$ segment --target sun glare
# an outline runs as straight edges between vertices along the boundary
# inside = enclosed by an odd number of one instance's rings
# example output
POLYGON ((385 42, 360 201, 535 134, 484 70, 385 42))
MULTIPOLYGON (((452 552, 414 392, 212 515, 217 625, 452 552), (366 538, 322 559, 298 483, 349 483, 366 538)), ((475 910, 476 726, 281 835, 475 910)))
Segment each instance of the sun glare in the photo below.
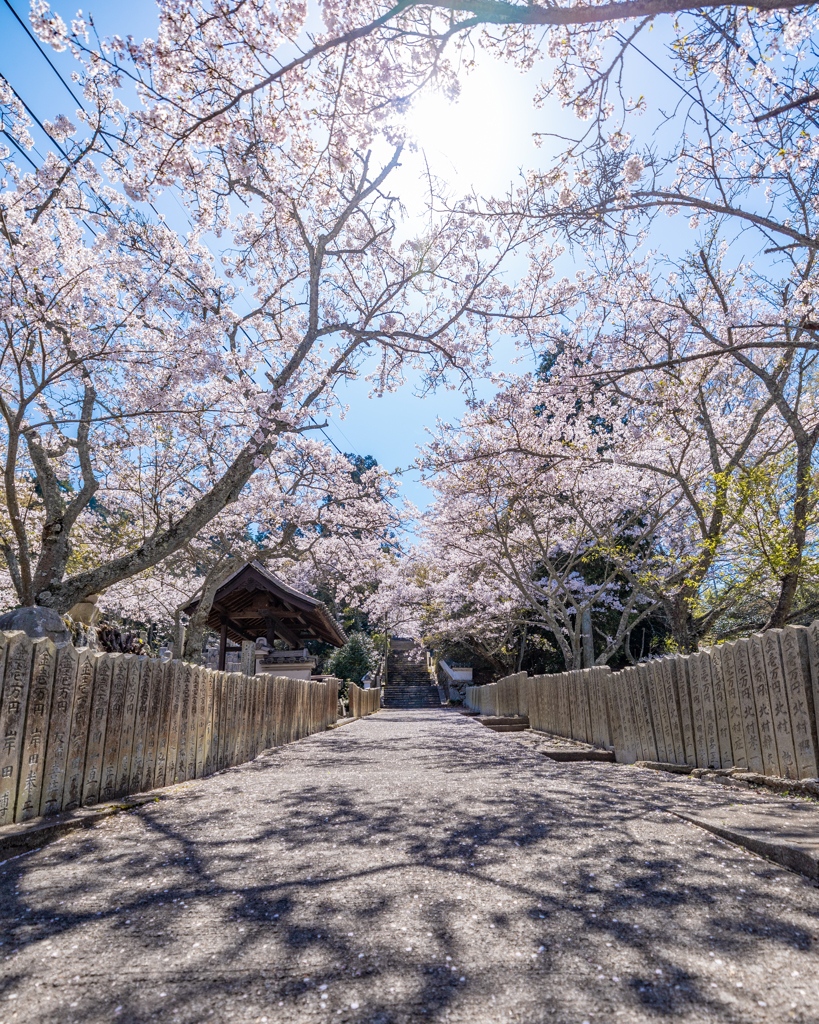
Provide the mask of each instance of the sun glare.
POLYGON ((407 126, 434 173, 446 178, 463 191, 473 187, 481 191, 501 189, 510 183, 526 155, 531 160, 532 147, 531 136, 521 132, 516 112, 526 108, 525 93, 530 105, 529 85, 524 78, 507 67, 487 62, 462 80, 461 96, 454 102, 447 101, 440 93, 430 92, 418 97, 408 115, 407 126))

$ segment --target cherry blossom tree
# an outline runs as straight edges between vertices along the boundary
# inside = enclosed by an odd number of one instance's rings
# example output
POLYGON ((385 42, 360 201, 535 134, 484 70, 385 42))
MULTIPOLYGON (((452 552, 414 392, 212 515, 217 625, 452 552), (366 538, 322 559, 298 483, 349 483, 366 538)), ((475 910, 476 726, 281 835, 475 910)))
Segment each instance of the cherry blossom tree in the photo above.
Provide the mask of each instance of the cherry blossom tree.
POLYGON ((608 381, 587 355, 601 353, 601 324, 605 324, 605 345, 629 364, 629 348, 662 331, 681 353, 698 345, 697 329, 680 331, 680 322, 663 315, 657 292, 643 278, 641 302, 632 287, 612 288, 598 281, 600 303, 585 306, 572 334, 559 335, 560 352, 547 371, 508 383, 495 401, 478 409, 456 428, 443 426, 423 459, 438 497, 432 518, 440 552, 453 551, 464 563, 485 565, 516 588, 520 606, 530 609, 531 624, 546 625, 569 666, 577 666, 586 639, 586 662, 605 662, 621 647, 629 631, 654 608, 662 609, 679 650, 691 650, 756 577, 729 573, 738 528, 748 507, 747 483, 787 449, 788 438, 772 399, 756 377, 729 357, 693 360, 608 381), (593 611, 607 608, 618 615, 592 627, 593 611))
POLYGON ((281 443, 272 457, 253 476, 237 501, 221 512, 183 548, 146 573, 120 582, 106 592, 99 605, 102 609, 142 621, 153 621, 173 626, 185 659, 200 660, 214 594, 223 581, 250 559, 260 561, 282 577, 312 593, 327 591, 327 579, 319 579, 318 566, 333 583, 335 596, 340 600, 367 579, 366 564, 384 545, 395 544, 402 527, 402 508, 396 504, 394 487, 384 471, 375 466, 364 474, 356 472, 348 457, 333 451, 327 444, 301 437, 296 443, 281 443), (182 607, 198 597, 199 607, 186 624, 182 647, 182 607))
MULTIPOLYGON (((585 605, 596 602, 564 568, 600 550, 634 585, 630 599, 663 605, 681 649, 691 649, 738 592, 733 583, 702 609, 703 588, 729 563, 733 534, 750 506, 747 483, 795 444, 793 503, 773 625, 790 615, 812 514, 813 412, 815 185, 813 7, 789 4, 679 6, 659 0, 631 0, 594 7, 503 3, 498 0, 321 6, 325 29, 305 42, 306 5, 244 0, 230 6, 161 2, 158 40, 97 40, 82 17, 67 27, 37 0, 32 22, 44 40, 74 50, 88 97, 104 97, 106 118, 96 117, 111 195, 94 216, 143 224, 135 212, 170 188, 176 189, 196 229, 174 258, 197 266, 197 300, 152 296, 157 317, 173 309, 196 325, 205 352, 227 354, 229 388, 212 391, 220 373, 204 373, 189 463, 201 474, 193 491, 174 495, 175 529, 154 525, 126 554, 42 589, 41 573, 25 593, 60 605, 172 556, 237 497, 284 437, 300 433, 333 405, 333 384, 367 369, 376 391, 399 386, 406 366, 422 367, 429 383, 490 366, 492 328, 509 329, 539 352, 550 342, 560 357, 550 379, 513 385, 502 401, 518 405, 508 423, 468 421, 452 444, 455 460, 429 455, 444 494, 431 520, 466 535, 470 507, 492 514, 506 572, 517 557, 530 596, 509 576, 521 605, 544 615, 545 591, 533 599, 532 580, 547 580, 564 604, 552 625, 573 665, 580 656, 585 605), (454 96, 473 44, 527 69, 545 58, 550 70, 534 101, 557 101, 578 114, 578 136, 562 142, 553 161, 505 198, 450 202, 423 239, 399 242, 400 202, 387 191, 402 151, 401 115, 420 89, 434 87, 454 96), (630 100, 625 83, 638 38, 666 14, 680 15, 664 23, 676 65, 666 65, 684 105, 648 148, 634 135, 635 117, 651 111, 644 97, 630 100), (698 242, 663 266, 634 256, 660 212, 689 215, 698 242), (572 282, 552 280, 558 249, 543 242, 556 228, 583 251, 590 269, 572 282), (604 449, 588 423, 568 462, 563 441, 568 409, 576 402, 614 430, 604 449), (472 440, 487 470, 473 495, 455 470, 472 440), (529 250, 532 270, 511 290, 499 277, 506 256, 529 250), (758 234, 757 263, 732 258, 732 244, 758 234), (220 238, 221 267, 205 251, 205 238, 220 238), (559 489, 542 486, 559 452, 559 489), (564 493, 575 513, 571 531, 562 524, 564 493), (553 321, 567 314, 568 340, 553 321), (132 110, 123 108, 125 94, 139 98, 132 110)), ((26 460, 56 458, 61 445, 79 443, 80 427, 26 446, 26 460)), ((7 561, 25 589, 24 574, 13 566, 20 540, 8 543, 7 561)), ((69 482, 81 479, 78 451, 69 482)))
POLYGON ((587 454, 601 445, 595 433, 597 417, 576 416, 574 402, 562 405, 552 399, 547 408, 529 398, 534 381, 527 379, 466 418, 456 431, 445 427, 425 451, 424 463, 436 493, 430 524, 430 541, 443 565, 461 566, 460 575, 473 572, 496 589, 495 607, 515 606, 519 626, 547 632, 568 669, 607 661, 656 603, 638 586, 624 586, 621 567, 640 560, 640 551, 656 530, 656 518, 664 512, 663 492, 651 494, 637 473, 587 454), (609 612, 605 630, 600 617, 593 621, 592 610, 609 612), (608 556, 616 548, 618 558, 608 556))
MULTIPOLYGON (((590 257, 590 271, 564 286, 564 298, 573 290, 579 302, 568 318, 585 333, 575 375, 633 393, 657 371, 664 375, 662 386, 675 388, 685 363, 702 360, 709 367, 730 358, 738 364, 738 379, 751 380, 779 420, 781 455, 792 472, 769 475, 760 462, 743 466, 726 458, 725 501, 729 501, 729 479, 741 489, 741 502, 755 502, 746 482, 778 480, 787 538, 773 551, 756 548, 762 561, 745 574, 746 583, 757 578, 763 561, 779 577, 764 626, 780 626, 802 611, 795 603, 815 513, 814 477, 819 426, 814 400, 818 318, 816 310, 817 169, 815 12, 807 8, 798 14, 760 19, 726 11, 674 43, 678 63, 671 76, 678 89, 679 105, 648 145, 623 113, 619 123, 596 115, 591 131, 564 148, 548 171, 530 175, 525 187, 495 206, 498 216, 526 208, 534 219, 559 228, 590 257), (675 241, 657 241, 674 237, 658 218, 690 219, 675 241), (635 250, 647 244, 656 246, 647 259, 635 259, 635 250)), ((610 86, 602 77, 596 84, 598 100, 610 86)), ((696 586, 682 604, 692 603, 696 586)))
MULTIPOLYGON (((616 279, 609 271, 579 279, 571 349, 574 368, 567 366, 567 375, 584 388, 609 389, 631 407, 653 394, 674 395, 683 413, 673 412, 677 427, 686 418, 693 437, 702 436, 709 444, 699 457, 713 475, 714 501, 709 515, 700 510, 704 558, 700 568, 710 573, 723 537, 739 522, 746 521, 749 508, 761 509, 752 483, 760 484, 760 499, 772 480, 778 481, 776 545, 754 544, 761 561, 752 568, 742 553, 735 557, 746 566, 744 587, 758 579, 764 561, 767 579, 779 577, 764 626, 779 627, 800 611, 794 604, 816 511, 815 471, 819 423, 816 405, 816 348, 802 298, 814 272, 811 258, 803 264, 798 279, 793 270, 786 281, 749 263, 730 265, 725 245, 712 238, 682 261, 658 267, 651 258, 638 262, 618 260, 616 279)), ((696 572, 690 578, 691 591, 679 594, 680 610, 691 603, 705 577, 696 572)), ((690 446, 671 426, 667 437, 677 436, 681 461, 690 446)), ((724 594, 739 597, 736 581, 744 574, 727 573, 734 581, 724 594)), ((700 620, 704 629, 714 620, 710 614, 700 620)), ((716 615, 723 604, 716 600, 711 611, 716 615)))
MULTIPOLYGON (((386 186, 402 155, 400 141, 381 157, 353 145, 371 130, 332 116, 339 102, 337 84, 303 90, 298 101, 275 96, 230 108, 178 165, 163 164, 166 123, 155 108, 124 109, 118 68, 76 47, 86 109, 78 113, 84 139, 63 114, 48 128, 58 148, 36 173, 23 172, 6 153, 7 185, 1 197, 4 289, 3 413, 6 425, 5 478, 8 519, 1 545, 19 600, 67 610, 78 600, 149 569, 182 549, 232 503, 284 440, 310 431, 335 404, 335 384, 365 372, 379 394, 399 386, 408 367, 423 372, 428 386, 488 364, 492 330, 542 316, 541 296, 521 295, 500 277, 505 257, 530 241, 519 217, 493 228, 455 211, 428 223, 422 239, 399 237, 401 206, 386 186), (195 227, 184 237, 146 205, 173 181, 195 227), (96 544, 76 545, 77 530, 92 524, 96 506, 120 527, 104 561, 96 544), (220 239, 221 258, 213 255, 214 239, 220 239)), ((2 96, 8 129, 24 148, 30 140, 26 114, 8 89, 2 96)), ((254 51, 252 37, 229 51, 237 82, 254 51)), ((50 32, 43 5, 36 5, 44 35, 50 32)))

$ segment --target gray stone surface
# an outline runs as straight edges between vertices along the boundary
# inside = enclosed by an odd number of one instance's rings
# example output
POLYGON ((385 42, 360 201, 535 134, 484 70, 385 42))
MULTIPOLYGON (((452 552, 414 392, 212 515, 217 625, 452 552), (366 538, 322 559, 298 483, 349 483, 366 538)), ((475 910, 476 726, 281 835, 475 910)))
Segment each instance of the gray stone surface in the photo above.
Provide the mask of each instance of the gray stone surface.
POLYGON ((761 637, 766 672, 768 680, 774 731, 778 750, 778 756, 781 776, 788 778, 799 778, 792 727, 783 669, 780 642, 781 630, 777 629, 765 630, 761 637))
POLYGON ((4 699, 0 708, 0 825, 10 824, 13 820, 15 798, 21 778, 22 749, 24 726, 24 712, 28 696, 33 658, 33 644, 28 636, 19 632, 9 637, 3 637, 0 643, 0 663, 3 667, 3 687, 4 699))
POLYGON ((679 700, 681 718, 682 740, 685 752, 685 762, 691 766, 695 766, 697 762, 697 756, 693 718, 692 713, 690 689, 688 674, 689 670, 686 657, 677 657, 669 659, 670 666, 675 685, 675 691, 679 700))
POLYGON ((39 816, 44 773, 57 651, 55 644, 49 638, 39 638, 33 642, 34 656, 25 721, 16 803, 15 821, 19 822, 39 816))
POLYGON ((795 806, 770 807, 766 804, 752 807, 732 806, 701 810, 693 813, 684 808, 676 809, 678 816, 752 851, 814 879, 819 878, 819 832, 817 828, 816 813, 812 808, 801 814, 795 806))
POLYGON ((71 643, 72 636, 61 616, 53 609, 39 606, 18 608, 0 615, 0 631, 11 631, 22 630, 31 638, 47 637, 57 644, 71 643))
POLYGON ((755 634, 746 641, 750 672, 753 685, 763 764, 763 773, 769 775, 783 775, 779 763, 776 742, 771 699, 769 690, 761 634, 755 634))
POLYGON ((61 807, 65 780, 71 722, 78 665, 80 656, 72 645, 66 645, 57 652, 57 660, 44 768, 44 778, 39 815, 52 814, 61 807))
POLYGON ((719 659, 722 678, 724 683, 728 714, 728 718, 733 756, 733 764, 741 767, 748 768, 748 760, 743 725, 743 719, 734 653, 735 643, 726 643, 714 649, 714 655, 719 659))
POLYGON ((748 640, 739 640, 733 644, 733 657, 743 723, 743 736, 748 769, 762 773, 765 769, 761 738, 756 711, 755 687, 750 664, 750 646, 748 640))
POLYGON ((661 756, 663 760, 668 756, 666 752, 666 739, 662 727, 659 708, 660 693, 654 678, 653 666, 640 664, 634 674, 634 687, 638 718, 638 729, 640 737, 642 757, 654 760, 661 756))
POLYGON ((815 716, 811 713, 812 697, 809 663, 808 630, 800 626, 787 626, 780 635, 780 641, 786 691, 788 699, 798 778, 816 777, 819 766, 816 753, 815 716))
POLYGON ((792 872, 736 848, 670 813, 682 805, 691 816, 716 807, 785 808, 788 801, 743 792, 726 794, 712 784, 620 765, 549 763, 515 734, 497 735, 454 711, 387 711, 271 752, 213 778, 185 783, 166 798, 0 865, 0 913, 4 982, 0 995, 2 1024, 94 1024, 98 1022, 333 1022, 379 1024, 506 1022, 581 1024, 681 1022, 814 1022, 819 1014, 817 939, 819 890, 792 872))
POLYGON ((103 654, 94 654, 93 659, 96 663, 94 675, 94 685, 85 755, 85 767, 82 782, 82 805, 88 806, 99 802, 105 745, 106 723, 113 671, 115 662, 110 656, 103 654))

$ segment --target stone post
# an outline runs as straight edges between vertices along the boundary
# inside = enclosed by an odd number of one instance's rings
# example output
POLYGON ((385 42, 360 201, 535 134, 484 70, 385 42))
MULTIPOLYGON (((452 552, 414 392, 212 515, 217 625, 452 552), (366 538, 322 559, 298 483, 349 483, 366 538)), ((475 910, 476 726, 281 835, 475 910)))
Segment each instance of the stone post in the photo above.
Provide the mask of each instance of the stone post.
POLYGON ((241 674, 251 676, 255 674, 255 660, 256 648, 255 643, 248 641, 243 641, 241 647, 241 674))

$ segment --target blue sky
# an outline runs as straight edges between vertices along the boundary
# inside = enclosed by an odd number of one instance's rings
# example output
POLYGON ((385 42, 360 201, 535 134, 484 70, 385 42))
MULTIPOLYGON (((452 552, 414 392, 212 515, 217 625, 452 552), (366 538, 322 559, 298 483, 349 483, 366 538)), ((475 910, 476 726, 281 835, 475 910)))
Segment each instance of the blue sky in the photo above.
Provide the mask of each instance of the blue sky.
MULTIPOLYGON (((531 134, 570 116, 557 110, 532 110, 531 97, 534 84, 543 73, 542 67, 525 76, 505 64, 483 58, 475 72, 464 77, 460 102, 451 105, 434 95, 422 100, 410 121, 423 153, 406 155, 398 188, 410 211, 423 209, 421 180, 425 157, 434 172, 450 181, 454 192, 477 191, 484 194, 503 192, 526 169, 546 162, 549 154, 535 148, 531 134)), ((359 381, 342 388, 339 396, 351 408, 344 421, 332 421, 327 432, 340 449, 372 455, 387 469, 409 466, 416 456, 416 447, 425 440, 425 428, 434 424, 437 417, 453 422, 465 407, 463 395, 447 390, 420 399, 411 385, 382 399, 369 399, 367 382, 359 381)), ((63 85, 13 16, 9 3, 27 23, 27 0, 0 0, 0 71, 42 121, 61 111, 70 114, 74 106, 63 85)), ((155 36, 156 18, 154 0, 97 0, 83 12, 92 16, 100 35, 155 36)), ((430 495, 412 471, 403 476, 403 493, 422 508, 429 500, 430 495)), ((498 368, 510 367, 516 350, 506 338, 497 345, 498 368)), ((49 57, 67 79, 73 66, 70 56, 49 51, 49 57)), ((75 4, 58 0, 52 6, 67 20, 77 12, 75 4)), ((665 87, 658 75, 647 66, 642 70, 659 90, 665 87)), ((488 397, 493 392, 488 382, 479 382, 479 392, 488 397)), ((560 273, 573 272, 568 258, 560 273)))

